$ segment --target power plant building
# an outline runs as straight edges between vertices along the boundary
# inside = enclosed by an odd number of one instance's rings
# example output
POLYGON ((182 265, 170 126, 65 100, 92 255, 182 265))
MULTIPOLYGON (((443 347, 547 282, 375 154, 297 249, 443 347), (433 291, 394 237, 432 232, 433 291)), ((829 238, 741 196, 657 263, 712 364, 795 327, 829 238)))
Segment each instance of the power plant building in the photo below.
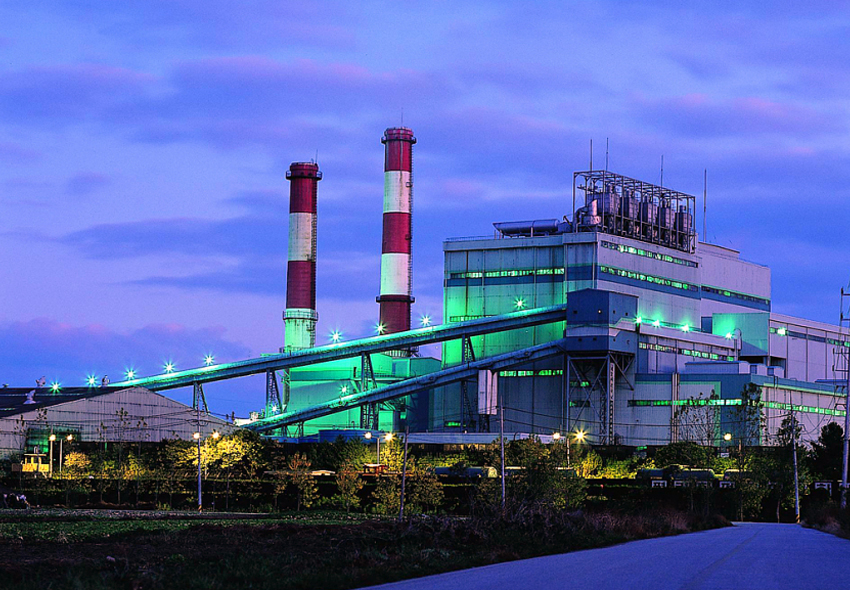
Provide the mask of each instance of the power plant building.
MULTIPOLYGON (((750 383, 760 386, 766 420, 756 442, 768 445, 784 417, 795 411, 807 438, 816 438, 822 425, 844 415, 843 369, 850 338, 846 329, 771 312, 770 268, 740 259, 738 251, 699 241, 693 228, 694 197, 602 170, 575 173, 573 219, 496 223, 494 237, 445 240, 444 321, 455 322, 566 303, 566 322, 471 338, 472 355, 481 358, 567 337, 564 358, 540 362, 498 374, 498 397, 505 408, 506 431, 547 433, 585 430, 594 443, 642 446, 697 439, 706 444, 737 444, 745 435, 740 424, 741 391, 750 383)), ((431 397, 430 430, 493 431, 493 410, 481 414, 483 388, 446 386, 431 397)), ((443 365, 464 363, 464 342, 456 341, 443 346, 443 365)))
MULTIPOLYGON (((282 403, 267 403, 265 417, 331 404, 340 411, 301 423, 297 437, 334 429, 387 430, 464 434, 498 432, 497 409, 504 408, 506 433, 547 435, 583 430, 594 444, 643 446, 690 440, 710 445, 771 444, 782 421, 795 412, 807 439, 816 439, 821 426, 844 415, 847 356, 850 340, 847 329, 772 312, 770 268, 742 259, 736 250, 700 241, 694 227, 695 197, 607 171, 590 170, 573 174, 572 213, 557 219, 495 223, 493 236, 447 239, 444 243, 444 326, 552 306, 566 307, 564 321, 465 337, 443 343, 441 360, 420 358, 409 348, 286 370, 282 403), (564 354, 503 370, 479 372, 477 377, 439 384, 439 373, 464 364, 561 340, 564 354), (435 386, 387 402, 347 404, 351 397, 433 372, 435 386), (746 426, 744 392, 759 393, 765 419, 754 433, 746 426)), ((378 333, 387 335, 409 331, 412 295, 413 132, 407 128, 388 128, 384 134, 384 197, 378 333)), ((315 346, 315 249, 317 165, 295 163, 287 176, 292 180, 285 352, 315 346)))

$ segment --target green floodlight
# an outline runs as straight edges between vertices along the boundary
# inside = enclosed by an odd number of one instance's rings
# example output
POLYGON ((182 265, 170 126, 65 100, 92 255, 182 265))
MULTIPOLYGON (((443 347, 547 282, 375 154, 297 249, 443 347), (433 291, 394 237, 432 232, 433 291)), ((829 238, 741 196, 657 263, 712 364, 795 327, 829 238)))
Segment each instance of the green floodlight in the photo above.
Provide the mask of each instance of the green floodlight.
POLYGON ((96 385, 96 377, 92 375, 90 375, 86 378, 86 382, 87 386, 92 387, 96 385))
POLYGON ((342 385, 340 389, 340 394, 343 395, 347 394, 348 392, 348 386, 346 385, 342 385))
POLYGON ((641 316, 637 316, 635 319, 635 324, 641 324, 642 322, 643 321, 641 316))
POLYGON ((50 390, 55 393, 59 391, 61 388, 60 384, 59 383, 54 381, 51 385, 50 390))
POLYGON ((731 332, 727 332, 725 335, 725 338, 730 340, 734 337, 733 336, 731 332))
POLYGON ((688 324, 684 324, 681 328, 682 331, 684 332, 688 332, 690 331, 690 327, 688 324))
POLYGON ((657 319, 652 322, 652 326, 657 327, 655 328, 660 327, 661 323, 659 319, 658 321, 657 319))
POLYGON ((787 332, 787 330, 785 327, 781 327, 777 329, 777 334, 781 336, 785 336, 787 332))
POLYGON ((525 308, 526 304, 526 303, 522 297, 518 297, 515 301, 515 306, 517 310, 521 310, 525 308))

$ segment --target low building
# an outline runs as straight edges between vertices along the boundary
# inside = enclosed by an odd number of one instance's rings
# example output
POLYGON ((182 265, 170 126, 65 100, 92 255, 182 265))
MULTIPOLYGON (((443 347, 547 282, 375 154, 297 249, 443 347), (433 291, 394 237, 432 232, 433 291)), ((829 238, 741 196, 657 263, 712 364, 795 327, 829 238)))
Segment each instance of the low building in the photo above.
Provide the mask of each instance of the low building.
POLYGON ((204 412, 199 413, 193 408, 141 387, 119 388, 106 387, 100 388, 39 388, 38 389, 6 388, 0 390, 0 457, 7 457, 25 452, 48 452, 50 434, 55 434, 58 439, 82 442, 159 442, 166 439, 192 440, 194 432, 200 432, 204 438, 215 432, 227 435, 236 428, 233 424, 204 412))

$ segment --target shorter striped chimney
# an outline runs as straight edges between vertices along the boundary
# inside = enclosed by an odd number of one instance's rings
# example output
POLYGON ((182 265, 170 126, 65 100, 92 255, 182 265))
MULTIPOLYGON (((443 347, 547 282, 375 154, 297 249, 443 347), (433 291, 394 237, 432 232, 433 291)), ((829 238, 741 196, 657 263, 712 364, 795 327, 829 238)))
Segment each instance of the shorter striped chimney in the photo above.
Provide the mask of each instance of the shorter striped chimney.
POLYGON ((285 176, 290 182, 290 203, 286 306, 283 316, 285 329, 283 352, 315 347, 317 315, 316 309, 317 185, 322 176, 316 163, 293 162, 285 176))

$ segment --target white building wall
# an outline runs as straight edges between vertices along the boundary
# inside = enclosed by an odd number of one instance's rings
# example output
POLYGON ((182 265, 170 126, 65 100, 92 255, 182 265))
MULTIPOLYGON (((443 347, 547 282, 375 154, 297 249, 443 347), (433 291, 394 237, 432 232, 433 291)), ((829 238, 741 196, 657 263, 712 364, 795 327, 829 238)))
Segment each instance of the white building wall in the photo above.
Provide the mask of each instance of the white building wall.
POLYGON ((197 412, 190 407, 140 387, 136 387, 94 397, 76 400, 3 418, 0 418, 0 457, 21 452, 25 441, 26 431, 31 428, 54 429, 58 432, 74 432, 76 437, 83 442, 115 441, 134 442, 157 442, 167 439, 192 439, 193 433, 199 430, 204 438, 216 431, 222 434, 228 434, 236 428, 230 423, 202 412, 199 423, 197 412))

